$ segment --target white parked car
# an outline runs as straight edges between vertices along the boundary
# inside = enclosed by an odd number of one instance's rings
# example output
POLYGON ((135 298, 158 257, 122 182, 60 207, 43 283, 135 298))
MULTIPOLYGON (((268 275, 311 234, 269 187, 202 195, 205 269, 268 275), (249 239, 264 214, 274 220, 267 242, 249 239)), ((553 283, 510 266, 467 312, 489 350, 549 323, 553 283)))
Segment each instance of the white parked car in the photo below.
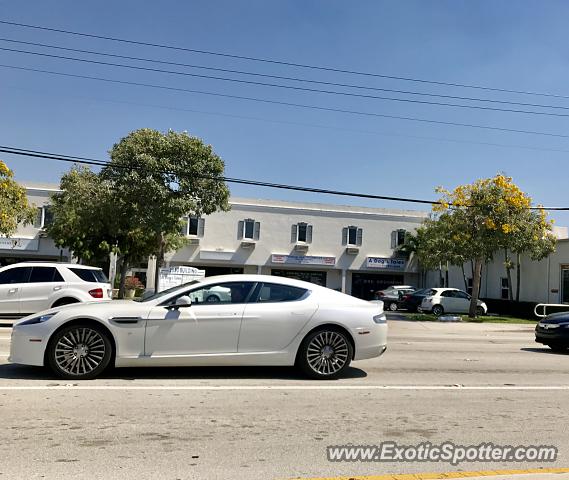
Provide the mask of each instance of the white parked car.
MULTIPOLYGON (((466 313, 469 311, 471 296, 467 293, 461 290, 453 288, 432 288, 423 299, 421 304, 419 310, 423 312, 430 312, 437 316, 443 315, 445 313, 466 313)), ((478 299, 477 306, 477 315, 485 315, 487 312, 487 305, 482 301, 478 299)))
POLYGON ((351 361, 381 356, 386 348, 387 324, 382 307, 314 284, 286 278, 258 275, 228 275, 201 279, 163 291, 140 301, 129 300, 72 305, 48 310, 21 320, 14 325, 11 343, 10 362, 50 367, 60 377, 68 379, 89 379, 101 374, 112 361, 115 366, 255 365, 296 365, 313 378, 334 378, 346 370, 351 361), (203 293, 217 288, 229 289, 231 294, 227 300, 209 303, 203 293))
POLYGON ((105 275, 100 268, 86 266, 75 264, 39 262, 24 262, 0 268, 0 317, 7 318, 21 317, 54 307, 80 302, 88 302, 100 300, 109 300, 112 295, 111 287, 105 275))

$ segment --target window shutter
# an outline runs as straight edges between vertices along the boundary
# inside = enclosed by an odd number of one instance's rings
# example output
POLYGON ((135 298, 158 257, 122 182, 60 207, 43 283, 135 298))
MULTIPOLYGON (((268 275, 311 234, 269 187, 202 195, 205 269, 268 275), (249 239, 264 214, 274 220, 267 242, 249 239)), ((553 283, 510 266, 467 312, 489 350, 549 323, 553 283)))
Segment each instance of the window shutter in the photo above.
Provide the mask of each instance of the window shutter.
POLYGON ((205 219, 203 218, 199 218, 198 223, 198 237, 202 237, 204 236, 205 226, 205 219))
POLYGON ((312 243, 312 235, 313 227, 312 225, 308 225, 307 228, 307 234, 306 243, 312 243))
POLYGON ((358 228, 357 230, 356 237, 356 244, 357 246, 361 246, 362 245, 363 235, 363 230, 362 228, 358 228))
POLYGON ((243 238, 244 225, 244 221, 239 221, 238 224, 238 230, 237 237, 239 240, 243 238))
POLYGON ((397 247, 397 231, 392 231, 391 234, 391 248, 394 249, 397 247))
POLYGON ((297 231, 298 229, 297 224, 293 224, 291 228, 291 243, 296 243, 297 239, 297 231))
POLYGON ((254 240, 259 240, 260 238, 260 222, 255 222, 254 227, 254 240))
POLYGON ((346 227, 345 226, 342 230, 342 245, 347 245, 348 239, 348 228, 346 227))

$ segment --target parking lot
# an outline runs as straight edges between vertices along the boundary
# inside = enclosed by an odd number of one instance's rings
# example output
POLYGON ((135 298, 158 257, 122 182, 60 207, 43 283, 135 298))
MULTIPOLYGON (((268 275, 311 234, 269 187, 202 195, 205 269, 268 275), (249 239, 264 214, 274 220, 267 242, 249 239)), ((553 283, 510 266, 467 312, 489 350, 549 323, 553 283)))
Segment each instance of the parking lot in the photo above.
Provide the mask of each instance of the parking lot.
POLYGON ((7 364, 10 328, 0 328, 0 408, 5 456, 0 465, 1 478, 111 478, 139 479, 152 478, 185 479, 203 478, 274 479, 328 477, 398 473, 569 467, 569 434, 566 427, 566 407, 569 396, 569 354, 556 354, 533 342, 532 325, 516 325, 390 321, 389 349, 382 358, 354 363, 345 378, 328 382, 308 381, 291 368, 228 368, 116 369, 98 380, 74 383, 55 380, 43 369, 7 364), (327 445, 376 444, 388 440, 404 444, 453 442, 462 445, 475 445, 486 442, 503 445, 553 445, 559 448, 558 460, 554 464, 464 463, 456 467, 439 463, 328 463, 325 450, 327 445))

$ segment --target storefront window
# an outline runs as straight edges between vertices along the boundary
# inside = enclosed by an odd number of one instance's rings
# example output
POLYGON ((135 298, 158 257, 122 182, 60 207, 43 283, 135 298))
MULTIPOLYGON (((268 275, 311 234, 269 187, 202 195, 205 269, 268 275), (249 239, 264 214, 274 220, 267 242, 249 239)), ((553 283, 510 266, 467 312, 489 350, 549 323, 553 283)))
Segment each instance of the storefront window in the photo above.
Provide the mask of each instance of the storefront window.
POLYGON ((569 266, 565 266, 563 267, 562 268, 562 292, 561 290, 562 303, 569 303, 569 266))

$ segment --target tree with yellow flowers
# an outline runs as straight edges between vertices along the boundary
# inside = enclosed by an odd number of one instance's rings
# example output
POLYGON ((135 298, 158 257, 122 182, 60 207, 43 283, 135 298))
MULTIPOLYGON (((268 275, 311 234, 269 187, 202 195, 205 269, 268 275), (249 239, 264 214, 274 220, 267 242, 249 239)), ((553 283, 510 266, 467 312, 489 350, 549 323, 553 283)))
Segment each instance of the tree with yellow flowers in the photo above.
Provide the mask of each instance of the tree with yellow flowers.
POLYGON ((476 309, 479 296, 481 272, 483 263, 492 258, 498 250, 515 252, 518 256, 518 299, 519 297, 520 274, 519 264, 522 253, 528 253, 532 259, 538 260, 544 258, 555 249, 555 237, 551 234, 552 222, 547 220, 547 213, 540 207, 532 208, 531 198, 515 185, 510 177, 500 174, 492 178, 478 180, 471 184, 461 185, 450 191, 440 187, 436 191, 442 195, 439 202, 433 205, 434 222, 444 222, 446 235, 453 240, 452 255, 473 261, 473 288, 469 314, 472 318, 476 316, 476 309))
POLYGON ((28 204, 25 189, 16 182, 13 178, 13 173, 4 162, 0 161, 0 235, 8 237, 14 234, 17 228, 20 223, 26 224, 32 222, 35 214, 35 209, 28 204))

